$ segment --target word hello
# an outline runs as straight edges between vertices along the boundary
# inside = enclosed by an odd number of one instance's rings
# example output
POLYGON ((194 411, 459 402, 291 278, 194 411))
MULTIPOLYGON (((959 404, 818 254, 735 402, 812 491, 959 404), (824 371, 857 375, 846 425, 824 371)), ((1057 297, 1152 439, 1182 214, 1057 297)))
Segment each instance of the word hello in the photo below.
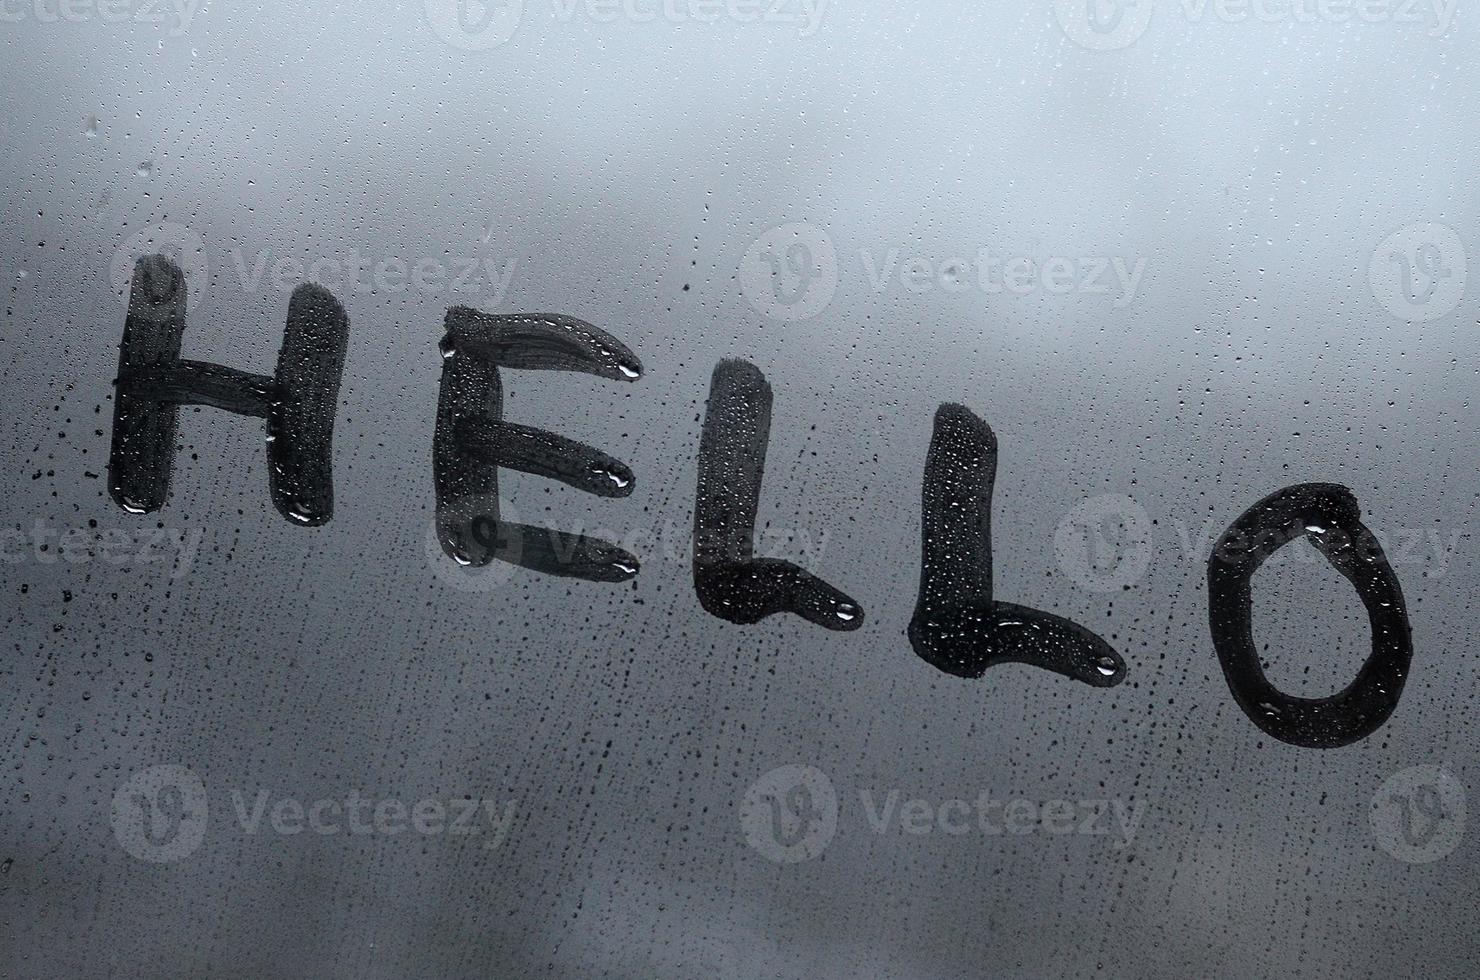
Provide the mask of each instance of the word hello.
MULTIPOLYGON (((1362 739, 1382 726, 1398 703, 1413 655, 1404 594, 1377 538, 1361 521, 1359 504, 1350 489, 1313 482, 1279 489, 1245 511, 1219 536, 1208 559, 1209 620, 1214 644, 1235 702, 1260 729, 1289 744, 1333 748, 1362 739), (1252 636, 1251 577, 1274 552, 1302 535, 1350 582, 1368 611, 1373 649, 1350 686, 1329 698, 1289 697, 1267 681, 1252 636)), ((599 538, 501 520, 497 479, 501 468, 536 474, 605 498, 630 495, 636 478, 628 465, 589 445, 503 418, 501 369, 579 372, 623 383, 641 378, 641 361, 619 340, 589 323, 558 314, 493 314, 455 305, 445 314, 444 357, 432 447, 437 536, 449 559, 472 567, 502 561, 547 574, 618 583, 639 574, 635 555, 599 538)), ((332 518, 332 432, 350 326, 342 305, 322 286, 304 283, 291 296, 278 362, 271 377, 180 357, 187 298, 184 273, 165 256, 146 256, 135 263, 119 360, 109 471, 110 496, 127 511, 143 515, 164 506, 174 463, 176 414, 181 405, 206 405, 266 420, 270 499, 287 520, 319 526, 332 518)), ((918 656, 945 673, 973 679, 1000 662, 1029 663, 1100 688, 1118 685, 1127 674, 1124 660, 1103 638, 1073 621, 994 597, 990 516, 999 447, 991 427, 961 404, 943 404, 936 413, 922 481, 920 583, 907 637, 918 656)), ((755 526, 772 415, 772 390, 758 367, 732 358, 715 366, 700 436, 692 560, 696 596, 707 613, 732 623, 749 624, 786 612, 829 630, 855 630, 865 621, 861 603, 794 563, 754 554, 755 526)))

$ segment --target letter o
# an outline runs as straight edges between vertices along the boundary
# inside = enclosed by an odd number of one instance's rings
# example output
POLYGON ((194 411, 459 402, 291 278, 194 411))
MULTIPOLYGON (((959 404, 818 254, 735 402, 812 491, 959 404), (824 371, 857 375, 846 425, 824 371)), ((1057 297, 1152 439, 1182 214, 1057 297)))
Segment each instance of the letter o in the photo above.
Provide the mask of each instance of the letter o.
POLYGON ((1397 706, 1412 658, 1412 640, 1404 596, 1380 544, 1360 519, 1359 503, 1349 489, 1335 484, 1311 483, 1290 486, 1263 498, 1233 522, 1218 540, 1208 561, 1209 618, 1214 645, 1229 687, 1239 707, 1261 730, 1288 744, 1318 748, 1336 748, 1360 740, 1380 728, 1397 706), (1252 638, 1251 576, 1274 552, 1302 534, 1310 539, 1332 567, 1352 584, 1368 613, 1373 650, 1350 685, 1333 696, 1312 699, 1287 696, 1267 680, 1252 638))

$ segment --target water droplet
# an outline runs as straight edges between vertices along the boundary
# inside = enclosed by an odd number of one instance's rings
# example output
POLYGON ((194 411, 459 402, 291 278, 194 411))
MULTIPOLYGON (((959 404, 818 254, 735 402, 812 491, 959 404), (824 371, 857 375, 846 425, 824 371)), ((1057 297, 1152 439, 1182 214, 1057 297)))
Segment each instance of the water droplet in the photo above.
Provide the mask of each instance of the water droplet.
POLYGON ((311 513, 309 508, 304 505, 300 502, 294 501, 290 505, 286 513, 287 517, 292 520, 307 525, 312 524, 316 517, 311 513))
POLYGON ((607 477, 608 480, 618 488, 626 488, 631 482, 631 478, 606 466, 596 465, 592 467, 593 473, 607 477))

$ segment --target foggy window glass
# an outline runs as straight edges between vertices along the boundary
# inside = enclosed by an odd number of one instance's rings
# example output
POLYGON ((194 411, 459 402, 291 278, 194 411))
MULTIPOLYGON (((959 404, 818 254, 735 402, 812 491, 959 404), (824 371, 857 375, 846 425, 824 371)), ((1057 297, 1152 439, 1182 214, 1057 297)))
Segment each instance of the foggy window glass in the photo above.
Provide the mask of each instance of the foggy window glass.
POLYGON ((443 0, 331 5, 163 0, 0 0, 0 346, 4 440, 0 976, 26 977, 1464 977, 1476 960, 1475 701, 1478 302, 1467 265, 1480 246, 1474 25, 1455 0, 1038 0, 1017 4, 890 4, 869 0, 443 0))

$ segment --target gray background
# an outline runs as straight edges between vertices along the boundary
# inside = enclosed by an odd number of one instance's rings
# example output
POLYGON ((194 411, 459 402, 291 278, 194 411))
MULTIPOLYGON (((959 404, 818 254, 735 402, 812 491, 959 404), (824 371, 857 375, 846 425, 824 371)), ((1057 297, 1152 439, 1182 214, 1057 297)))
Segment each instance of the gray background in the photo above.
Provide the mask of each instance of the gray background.
MULTIPOLYGON (((1163 2, 1134 44, 1101 52, 1074 43, 1048 3, 906 5, 833 0, 809 36, 793 23, 599 21, 532 0, 507 43, 473 52, 439 38, 421 4, 209 4, 188 25, 51 18, 12 0, 0 30, 5 528, 172 529, 200 539, 188 565, 6 558, 0 880, 0 968, 9 976, 527 976, 1466 975, 1478 951, 1475 833, 1438 861, 1402 861, 1368 823, 1382 781, 1411 765, 1442 765, 1460 787, 1476 785, 1475 540, 1477 290, 1427 323, 1393 317, 1369 284, 1369 261, 1395 228, 1438 221, 1478 256, 1475 34, 1465 6, 1442 37, 1423 24, 1231 21, 1163 2), (126 299, 110 270, 136 234, 169 223, 200 236, 186 355, 270 372, 291 286, 244 282, 235 259, 514 260, 508 291, 334 286, 352 321, 335 443, 336 517, 321 529, 295 528, 270 508, 260 423, 209 410, 182 412, 171 500, 157 515, 125 515, 106 496, 111 391, 126 299), (1414 623, 1415 666, 1397 713, 1372 738, 1336 751, 1294 748, 1265 737, 1231 702, 1207 634, 1204 565, 1208 540, 1265 492, 1307 479, 1350 485, 1372 528, 1440 537, 1395 563, 1414 623), (506 373, 509 416, 608 448, 637 471, 633 496, 609 502, 512 474, 502 489, 521 520, 657 536, 634 586, 587 585, 513 570, 465 581, 427 546, 440 317, 450 304, 577 315, 610 331, 638 352, 648 373, 630 387, 578 376, 506 373), (1016 665, 961 682, 915 658, 904 637, 918 575, 918 492, 934 408, 962 400, 998 431, 997 592, 1095 627, 1126 656, 1130 679, 1106 692, 1016 665), (830 634, 789 616, 738 628, 700 611, 684 554, 708 373, 721 356, 745 356, 767 372, 777 395, 761 523, 825 545, 809 564, 868 610, 860 633, 830 634), (479 798, 513 806, 508 838, 248 832, 233 817, 232 792, 275 800, 479 798), (1107 835, 875 833, 859 798, 1137 800, 1145 813, 1128 848, 1107 835), (1144 280, 1130 305, 1101 294, 873 287, 862 258, 974 256, 981 247, 1003 256, 1145 258, 1144 280), (838 832, 811 860, 779 865, 747 844, 741 799, 757 777, 788 763, 816 766, 837 789, 838 832), (189 766, 205 785, 211 810, 201 845, 175 862, 139 860, 114 833, 113 795, 134 774, 160 764, 189 766), (739 274, 747 248, 774 225, 801 221, 827 234, 837 252, 836 294, 818 315, 789 322, 753 309, 739 274), (1127 589, 1086 589, 1055 555, 1055 535, 1075 506, 1103 494, 1126 494, 1151 518, 1152 561, 1127 589)), ((1313 697, 1344 687, 1367 652, 1366 616, 1345 582, 1299 546, 1256 578, 1257 636, 1285 690, 1313 697)))

